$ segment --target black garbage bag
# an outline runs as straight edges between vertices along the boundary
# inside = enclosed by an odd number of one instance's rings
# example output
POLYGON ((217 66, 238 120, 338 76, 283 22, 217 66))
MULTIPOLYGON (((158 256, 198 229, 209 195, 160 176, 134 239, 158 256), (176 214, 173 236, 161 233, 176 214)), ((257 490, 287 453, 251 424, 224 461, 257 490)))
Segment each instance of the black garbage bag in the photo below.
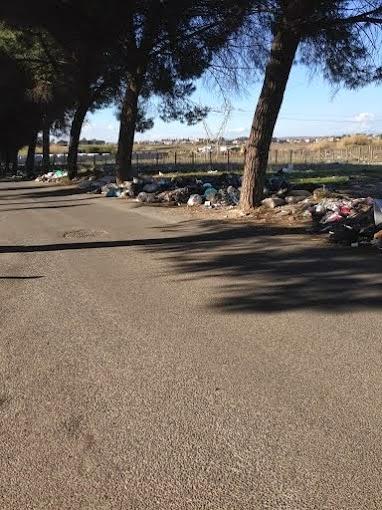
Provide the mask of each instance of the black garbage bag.
POLYGON ((339 223, 334 226, 329 230, 329 240, 332 242, 344 245, 349 246, 353 243, 357 242, 359 237, 359 230, 355 229, 348 225, 339 223))

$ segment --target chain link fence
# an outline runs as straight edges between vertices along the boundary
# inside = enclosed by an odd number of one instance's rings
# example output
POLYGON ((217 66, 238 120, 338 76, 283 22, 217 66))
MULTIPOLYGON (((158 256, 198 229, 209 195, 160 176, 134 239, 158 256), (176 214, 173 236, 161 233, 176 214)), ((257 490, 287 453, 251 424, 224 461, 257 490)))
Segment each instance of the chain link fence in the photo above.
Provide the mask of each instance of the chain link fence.
MULTIPOLYGON (((171 150, 165 151, 138 151, 133 153, 132 164, 141 172, 159 173, 199 171, 203 172, 211 170, 226 171, 242 171, 245 156, 242 151, 228 150, 218 153, 213 151, 207 152, 171 150)), ((304 149, 272 148, 269 155, 269 164, 282 166, 290 164, 308 165, 313 164, 365 164, 369 165, 376 164, 382 164, 382 145, 371 145, 367 146, 351 146, 339 149, 304 149)), ((79 154, 78 159, 79 165, 84 167, 93 168, 115 165, 115 154, 106 153, 102 154, 79 154)), ((51 154, 50 161, 52 167, 65 169, 67 165, 67 154, 51 154)), ((37 173, 42 164, 42 157, 39 153, 36 157, 36 167, 37 173)), ((25 157, 19 157, 19 167, 25 166, 25 157)))

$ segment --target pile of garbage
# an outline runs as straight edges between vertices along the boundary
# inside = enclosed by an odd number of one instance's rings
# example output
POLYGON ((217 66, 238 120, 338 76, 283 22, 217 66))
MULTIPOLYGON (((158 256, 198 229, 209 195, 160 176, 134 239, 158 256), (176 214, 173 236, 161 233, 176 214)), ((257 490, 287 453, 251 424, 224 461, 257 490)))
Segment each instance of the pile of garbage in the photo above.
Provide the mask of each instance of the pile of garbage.
MULTIPOLYGON (((353 198, 324 187, 312 190, 296 188, 288 182, 283 171, 267 180, 263 191, 265 196, 260 208, 260 213, 271 213, 276 220, 286 215, 297 221, 305 220, 311 223, 313 232, 327 234, 330 241, 353 247, 375 245, 382 248, 382 202, 371 198, 353 198)), ((235 174, 211 174, 202 179, 190 177, 143 176, 117 185, 114 175, 105 175, 98 178, 90 177, 79 184, 79 188, 90 193, 99 193, 107 197, 120 198, 132 198, 139 202, 149 204, 162 203, 170 205, 186 205, 190 207, 203 206, 207 208, 233 208, 239 204, 240 196, 241 177, 235 174)))
POLYGON ((91 178, 80 183, 79 188, 85 191, 93 193, 103 193, 106 197, 127 198, 133 198, 142 203, 165 203, 171 205, 177 205, 186 204, 191 207, 201 205, 210 208, 233 206, 238 205, 240 197, 241 176, 233 174, 223 174, 219 175, 212 175, 208 182, 192 177, 176 177, 168 178, 164 177, 156 178, 143 176, 117 185, 114 176, 107 175, 97 179, 91 178))
POLYGON ((274 209, 274 213, 280 215, 290 215, 297 219, 310 220, 313 226, 311 231, 318 233, 327 234, 330 241, 340 244, 355 247, 375 245, 382 248, 382 201, 376 200, 369 197, 365 198, 354 198, 328 190, 324 187, 315 190, 311 193, 307 190, 291 188, 288 186, 279 190, 262 201, 262 208, 274 209))
POLYGON ((39 176, 35 179, 35 182, 47 182, 49 183, 54 182, 58 182, 59 180, 68 176, 68 172, 57 169, 59 170, 49 172, 39 176))

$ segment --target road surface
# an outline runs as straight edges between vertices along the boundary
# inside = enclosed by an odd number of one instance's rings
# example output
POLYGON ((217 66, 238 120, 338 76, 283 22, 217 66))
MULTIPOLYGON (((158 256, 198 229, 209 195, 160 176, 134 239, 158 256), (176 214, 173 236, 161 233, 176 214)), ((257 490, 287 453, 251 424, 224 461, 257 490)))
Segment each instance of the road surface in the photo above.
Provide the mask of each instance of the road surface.
POLYGON ((73 190, 29 183, 1 183, 0 188, 0 294, 1 305, 0 378, 0 509, 5 510, 49 509, 56 510, 175 510, 182 509, 235 510, 248 509, 327 510, 380 509, 382 505, 382 291, 381 256, 378 252, 326 247, 321 241, 306 239, 299 230, 191 220, 171 212, 91 195, 74 194, 73 190))

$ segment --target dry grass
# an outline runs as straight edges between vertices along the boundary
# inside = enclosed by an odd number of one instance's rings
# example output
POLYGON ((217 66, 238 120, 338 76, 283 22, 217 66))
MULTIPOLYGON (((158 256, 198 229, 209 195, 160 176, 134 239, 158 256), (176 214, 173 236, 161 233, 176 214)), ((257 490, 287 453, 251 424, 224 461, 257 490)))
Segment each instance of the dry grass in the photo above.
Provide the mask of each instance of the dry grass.
POLYGON ((371 145, 376 143, 376 141, 372 139, 365 135, 351 135, 353 136, 348 136, 339 141, 338 144, 340 147, 348 147, 356 145, 357 146, 362 146, 371 145))

